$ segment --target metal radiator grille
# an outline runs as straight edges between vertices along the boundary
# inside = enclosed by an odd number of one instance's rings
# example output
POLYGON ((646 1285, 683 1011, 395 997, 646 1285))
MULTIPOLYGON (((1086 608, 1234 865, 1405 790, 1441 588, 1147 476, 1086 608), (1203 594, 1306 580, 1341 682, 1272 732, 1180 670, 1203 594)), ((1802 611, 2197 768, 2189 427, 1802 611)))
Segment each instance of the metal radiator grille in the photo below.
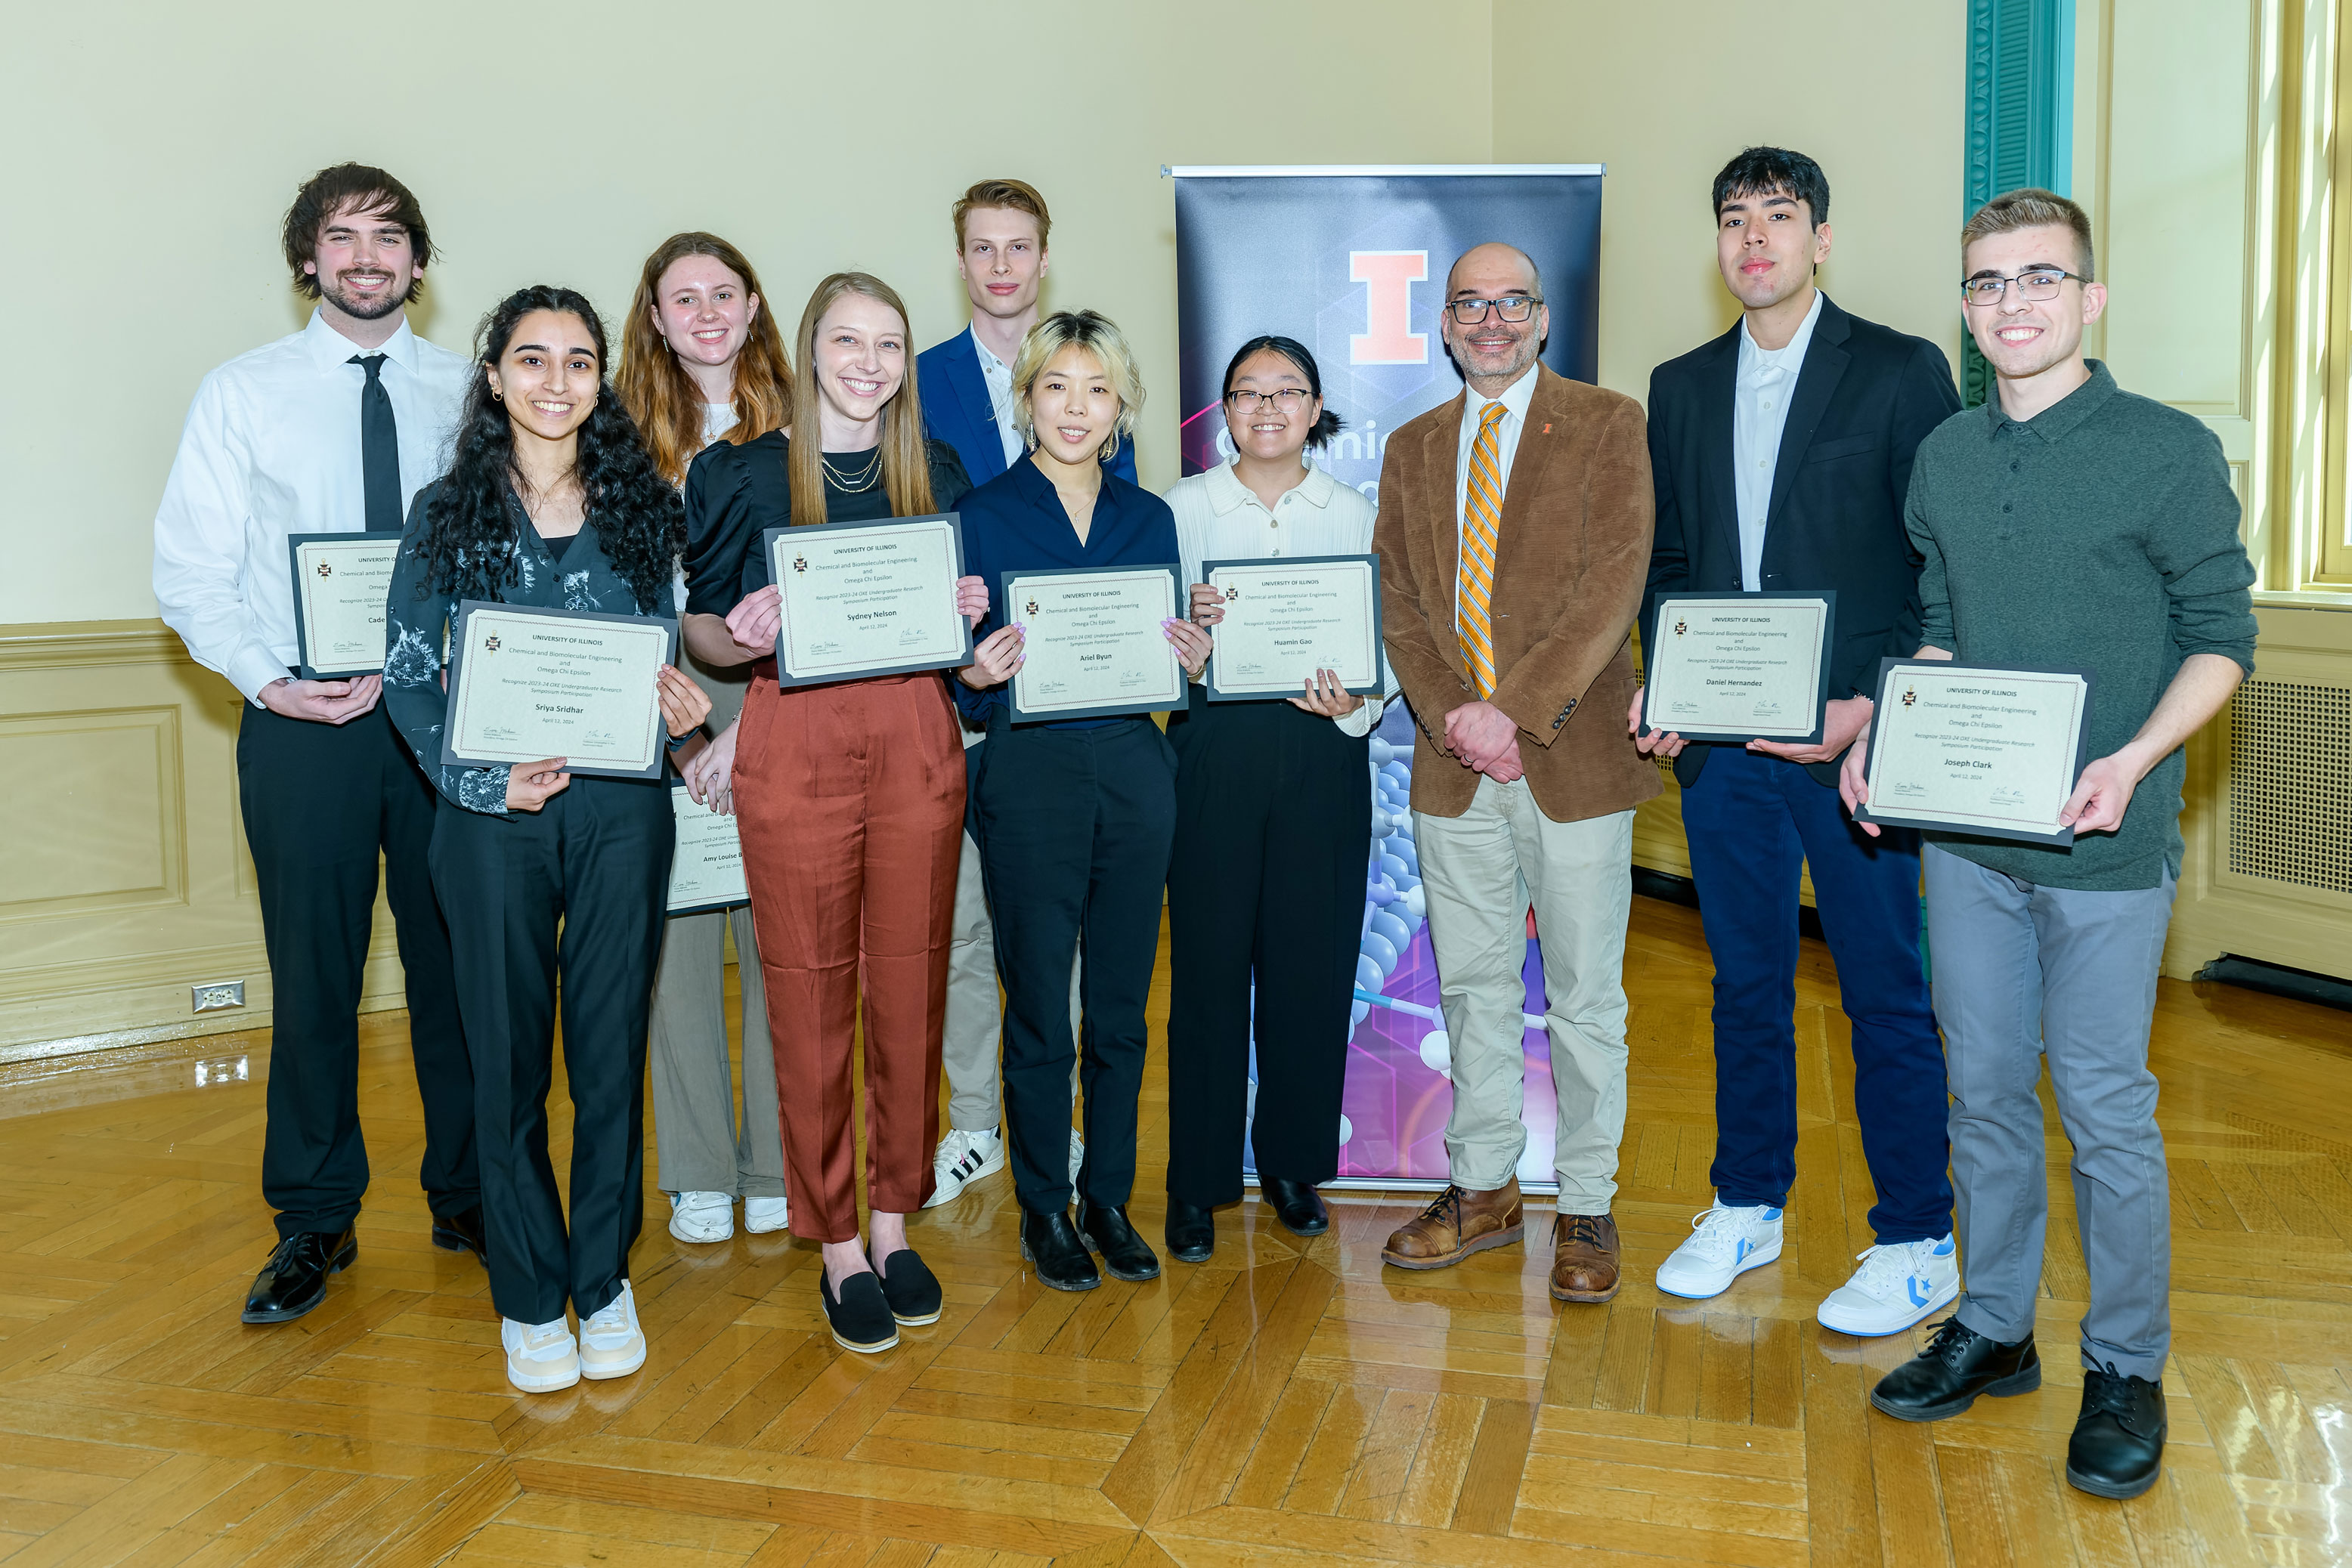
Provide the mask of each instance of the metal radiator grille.
POLYGON ((2352 894, 2352 688, 2260 678, 2248 681, 2235 695, 2231 719, 2229 861, 2231 871, 2321 891, 2352 894))

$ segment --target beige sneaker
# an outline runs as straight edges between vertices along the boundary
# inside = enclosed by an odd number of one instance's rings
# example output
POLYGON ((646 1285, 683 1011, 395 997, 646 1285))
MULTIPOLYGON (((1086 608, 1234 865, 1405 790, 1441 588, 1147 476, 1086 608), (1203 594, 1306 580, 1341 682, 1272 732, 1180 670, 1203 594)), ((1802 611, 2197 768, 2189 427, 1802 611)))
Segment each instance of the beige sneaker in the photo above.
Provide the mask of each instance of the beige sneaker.
POLYGON ((507 1374, 511 1385, 524 1393, 551 1393, 574 1386, 582 1375, 582 1363, 567 1320, 562 1316, 549 1322, 534 1325, 502 1318, 501 1336, 507 1357, 507 1374))
POLYGON ((647 1346, 635 1311, 633 1291, 629 1281, 623 1281, 620 1292, 607 1306, 580 1322, 579 1375, 591 1379, 612 1379, 638 1372, 646 1361, 647 1346))

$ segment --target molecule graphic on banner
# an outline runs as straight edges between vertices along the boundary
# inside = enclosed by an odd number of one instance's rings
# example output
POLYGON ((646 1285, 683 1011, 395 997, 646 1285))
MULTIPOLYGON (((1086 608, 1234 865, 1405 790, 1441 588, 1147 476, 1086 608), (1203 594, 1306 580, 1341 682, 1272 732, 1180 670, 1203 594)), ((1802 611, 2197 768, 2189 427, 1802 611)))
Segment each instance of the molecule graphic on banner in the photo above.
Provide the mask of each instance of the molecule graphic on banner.
MULTIPOLYGON (((1370 742, 1371 837, 1340 1130, 1339 1184, 1363 1186, 1443 1186, 1449 1167, 1443 1134, 1452 1099, 1452 1050, 1440 1008, 1440 985, 1427 930, 1427 901, 1409 802, 1413 753, 1412 719, 1402 702, 1391 702, 1370 742)), ((1538 946, 1530 932, 1524 966, 1527 1148, 1517 1169, 1522 1186, 1534 1190, 1553 1190, 1553 1097, 1538 946)), ((1253 1057, 1250 1111, 1255 1113, 1255 1068, 1253 1057)))

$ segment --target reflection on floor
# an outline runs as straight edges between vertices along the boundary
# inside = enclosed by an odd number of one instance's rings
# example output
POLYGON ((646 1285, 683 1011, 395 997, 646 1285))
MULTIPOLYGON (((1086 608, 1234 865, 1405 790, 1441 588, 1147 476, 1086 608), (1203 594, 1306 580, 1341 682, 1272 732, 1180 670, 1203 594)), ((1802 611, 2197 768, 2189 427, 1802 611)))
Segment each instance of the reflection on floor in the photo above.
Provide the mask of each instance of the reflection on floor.
MULTIPOLYGON (((414 1177, 421 1134, 399 1013, 368 1019, 361 1096, 375 1173, 358 1262, 311 1316, 278 1329, 241 1327, 235 1309, 271 1237, 257 1193, 267 1037, 218 1037, 118 1068, 81 1066, 0 1084, 0 1558, 13 1563, 1225 1563, 1350 1560, 1464 1563, 2326 1563, 2352 1558, 2352 1018, 2226 988, 2164 985, 2156 1047, 2175 1185, 2176 1337, 2168 1473, 2154 1493, 2120 1506, 2073 1492, 2059 1473, 2080 1383, 2068 1352, 2084 1289, 2054 1113, 2043 1391, 1927 1428, 1875 1416, 1864 1390, 1911 1342, 1854 1342, 1818 1330, 1811 1313, 1870 1239, 1843 1020, 1825 956, 1811 942, 1799 993, 1802 1142, 1786 1258, 1703 1305, 1661 1299, 1646 1281, 1708 1197, 1712 1091, 1706 957, 1691 912, 1638 899, 1629 961, 1634 1077, 1620 1207, 1633 1281, 1609 1308, 1557 1310, 1545 1294, 1545 1248, 1496 1251, 1439 1274, 1383 1272, 1377 1248, 1411 1202, 1342 1197, 1333 1234, 1301 1245, 1252 1202, 1223 1213, 1213 1260, 1075 1298, 1041 1290, 1019 1262, 1006 1176, 919 1219, 914 1239, 948 1286, 947 1315, 878 1358, 838 1353, 822 1328, 814 1249, 775 1235, 694 1249, 670 1239, 657 1194, 633 1268, 653 1354, 635 1377, 534 1399, 508 1391, 482 1271, 431 1247, 414 1177)), ((1158 1238, 1165 1064, 1154 1055, 1137 1221, 1158 1238)))

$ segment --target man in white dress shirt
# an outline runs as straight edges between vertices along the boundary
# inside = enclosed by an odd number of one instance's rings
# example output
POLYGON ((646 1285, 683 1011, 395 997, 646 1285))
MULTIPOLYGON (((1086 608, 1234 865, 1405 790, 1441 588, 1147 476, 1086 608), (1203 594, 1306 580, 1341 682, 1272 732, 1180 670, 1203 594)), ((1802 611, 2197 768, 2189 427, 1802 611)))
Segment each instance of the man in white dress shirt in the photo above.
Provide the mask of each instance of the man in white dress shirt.
POLYGON ((380 675, 320 681, 299 677, 289 535, 400 530, 410 497, 436 476, 472 364, 415 336, 404 310, 418 295, 432 246, 418 203, 383 170, 346 163, 320 172, 299 190, 283 225, 286 256, 299 291, 320 302, 305 329, 216 367, 198 387, 156 520, 153 589, 163 617, 200 664, 224 676, 246 700, 237 744, 240 804, 257 882, 272 985, 273 1031, 262 1183, 280 1239, 244 1304, 245 1322, 277 1323, 306 1314, 356 1254, 354 1226, 369 1175, 357 1112, 357 1020, 382 855, 405 978, 410 1035, 426 1133, 421 1173, 438 1247, 483 1252, 469 1061, 454 998, 448 936, 425 867, 436 797, 379 707, 380 675))

